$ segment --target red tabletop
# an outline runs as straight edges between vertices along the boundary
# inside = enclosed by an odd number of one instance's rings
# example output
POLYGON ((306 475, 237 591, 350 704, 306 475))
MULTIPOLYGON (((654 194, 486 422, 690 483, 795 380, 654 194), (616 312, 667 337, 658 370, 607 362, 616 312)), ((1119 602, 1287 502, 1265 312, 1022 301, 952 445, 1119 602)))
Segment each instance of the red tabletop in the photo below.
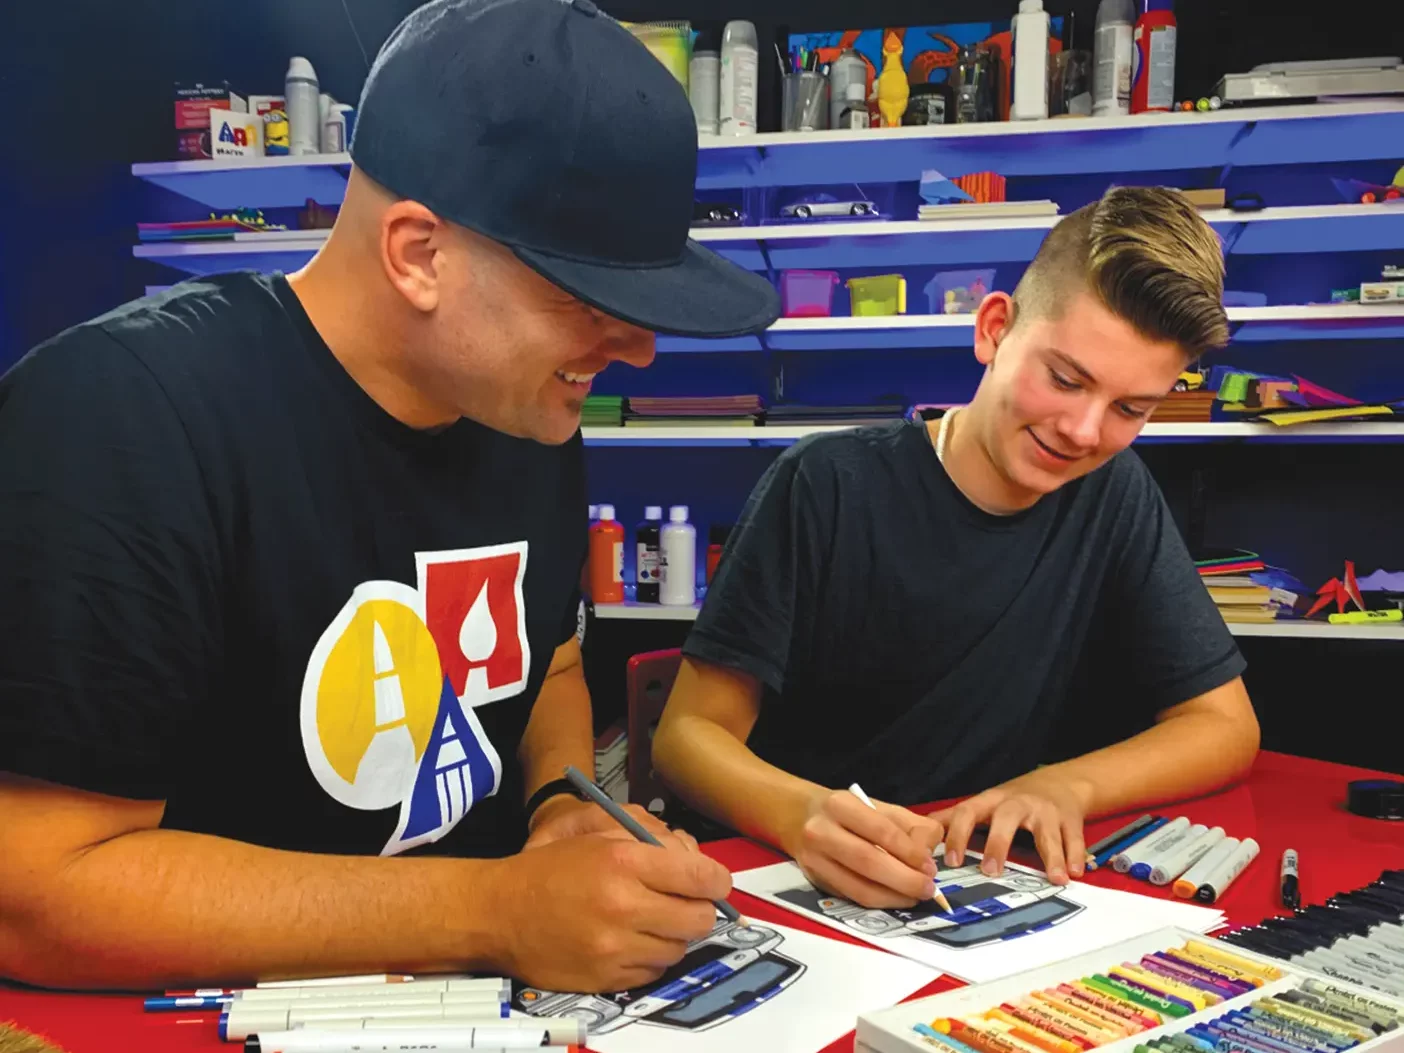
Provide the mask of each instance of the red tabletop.
MULTIPOLYGON (((1278 899, 1278 863, 1284 848, 1297 848, 1301 858, 1301 891, 1304 902, 1320 902, 1333 893, 1362 886, 1387 868, 1404 868, 1404 823, 1361 819, 1344 810, 1346 781, 1380 774, 1362 769, 1263 752, 1244 783, 1217 794, 1174 806, 1173 812, 1205 824, 1223 826, 1232 837, 1253 837, 1261 846, 1261 856, 1233 885, 1219 904, 1233 924, 1252 923, 1281 908, 1278 899)), ((115 1050, 140 1050, 144 1053, 208 1053, 232 1048, 217 1041, 214 1014, 144 1014, 137 996, 51 993, 0 989, 0 1018, 45 1036, 70 1053, 110 1053, 115 1050)), ((704 845, 704 851, 736 872, 777 861, 783 857, 750 841, 734 839, 704 845)), ((738 892, 732 899, 745 914, 840 940, 858 941, 738 892)), ((1093 883, 1156 895, 1170 893, 1105 869, 1089 877, 1093 883)), ((1089 842, 1107 834, 1126 821, 1122 816, 1088 824, 1089 842)), ((852 1053, 851 1033, 822 1053, 852 1053)), ((960 985, 945 977, 919 993, 928 994, 960 985)), ((1018 860, 1036 865, 1037 859, 1018 860)))

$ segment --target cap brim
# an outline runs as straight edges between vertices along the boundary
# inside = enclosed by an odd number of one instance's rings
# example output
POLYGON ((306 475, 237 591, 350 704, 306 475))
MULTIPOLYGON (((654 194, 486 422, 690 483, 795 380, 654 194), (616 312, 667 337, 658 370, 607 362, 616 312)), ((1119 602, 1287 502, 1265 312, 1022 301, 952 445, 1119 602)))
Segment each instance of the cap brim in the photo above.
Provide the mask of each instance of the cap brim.
POLYGON ((513 251, 525 263, 564 290, 608 314, 657 333, 686 336, 719 338, 759 332, 775 321, 781 309, 777 292, 767 279, 737 266, 690 239, 679 263, 661 267, 632 267, 584 263, 514 246, 513 251))

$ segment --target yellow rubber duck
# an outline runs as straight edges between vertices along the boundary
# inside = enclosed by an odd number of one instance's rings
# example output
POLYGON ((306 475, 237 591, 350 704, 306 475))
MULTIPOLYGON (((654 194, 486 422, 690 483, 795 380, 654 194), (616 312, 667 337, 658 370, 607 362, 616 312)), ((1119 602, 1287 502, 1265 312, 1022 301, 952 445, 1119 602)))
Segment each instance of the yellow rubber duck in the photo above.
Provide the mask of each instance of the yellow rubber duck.
POLYGON ((899 127, 906 108, 909 96, 909 86, 907 76, 902 65, 903 44, 901 39, 895 32, 889 32, 883 41, 883 69, 877 80, 877 91, 878 105, 883 127, 899 127))

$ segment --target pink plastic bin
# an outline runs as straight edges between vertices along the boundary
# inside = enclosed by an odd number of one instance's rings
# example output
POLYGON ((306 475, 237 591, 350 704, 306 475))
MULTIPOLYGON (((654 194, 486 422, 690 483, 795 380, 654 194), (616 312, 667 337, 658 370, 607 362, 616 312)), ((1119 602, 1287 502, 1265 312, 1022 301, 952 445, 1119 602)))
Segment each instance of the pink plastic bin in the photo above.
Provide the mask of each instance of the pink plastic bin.
POLYGON ((826 317, 831 315, 833 291, 839 280, 839 275, 834 271, 786 270, 780 274, 780 289, 783 317, 826 317))

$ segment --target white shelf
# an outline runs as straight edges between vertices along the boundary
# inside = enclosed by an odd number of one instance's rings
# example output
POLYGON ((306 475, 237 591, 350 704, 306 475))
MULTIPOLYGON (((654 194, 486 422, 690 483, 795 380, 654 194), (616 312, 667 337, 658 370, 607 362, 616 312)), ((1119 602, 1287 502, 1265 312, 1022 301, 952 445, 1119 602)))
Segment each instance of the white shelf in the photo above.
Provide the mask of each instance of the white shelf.
MULTIPOLYGON (((1389 438, 1404 438, 1404 422, 1319 423, 1283 427, 1265 423, 1242 422, 1188 423, 1156 423, 1152 421, 1145 426, 1138 441, 1181 440, 1204 442, 1235 440, 1290 441, 1304 442, 1340 440, 1366 442, 1389 438)), ((809 435, 846 430, 851 425, 789 425, 773 427, 742 427, 738 426, 692 427, 683 426, 642 428, 586 427, 582 429, 585 444, 590 446, 753 445, 787 445, 809 435)))
MULTIPOLYGON (((1261 637, 1398 641, 1404 640, 1404 624, 1378 625, 1339 625, 1310 621, 1284 621, 1269 623, 1227 623, 1231 635, 1242 637, 1261 637)), ((651 621, 671 621, 690 622, 696 619, 700 606, 686 607, 669 607, 653 604, 641 604, 632 601, 621 604, 601 604, 595 606, 595 617, 608 620, 651 621)))
POLYGON ((351 160, 348 153, 238 159, 213 159, 133 164, 133 175, 215 209, 302 207, 309 198, 323 205, 338 205, 344 197, 351 160))

